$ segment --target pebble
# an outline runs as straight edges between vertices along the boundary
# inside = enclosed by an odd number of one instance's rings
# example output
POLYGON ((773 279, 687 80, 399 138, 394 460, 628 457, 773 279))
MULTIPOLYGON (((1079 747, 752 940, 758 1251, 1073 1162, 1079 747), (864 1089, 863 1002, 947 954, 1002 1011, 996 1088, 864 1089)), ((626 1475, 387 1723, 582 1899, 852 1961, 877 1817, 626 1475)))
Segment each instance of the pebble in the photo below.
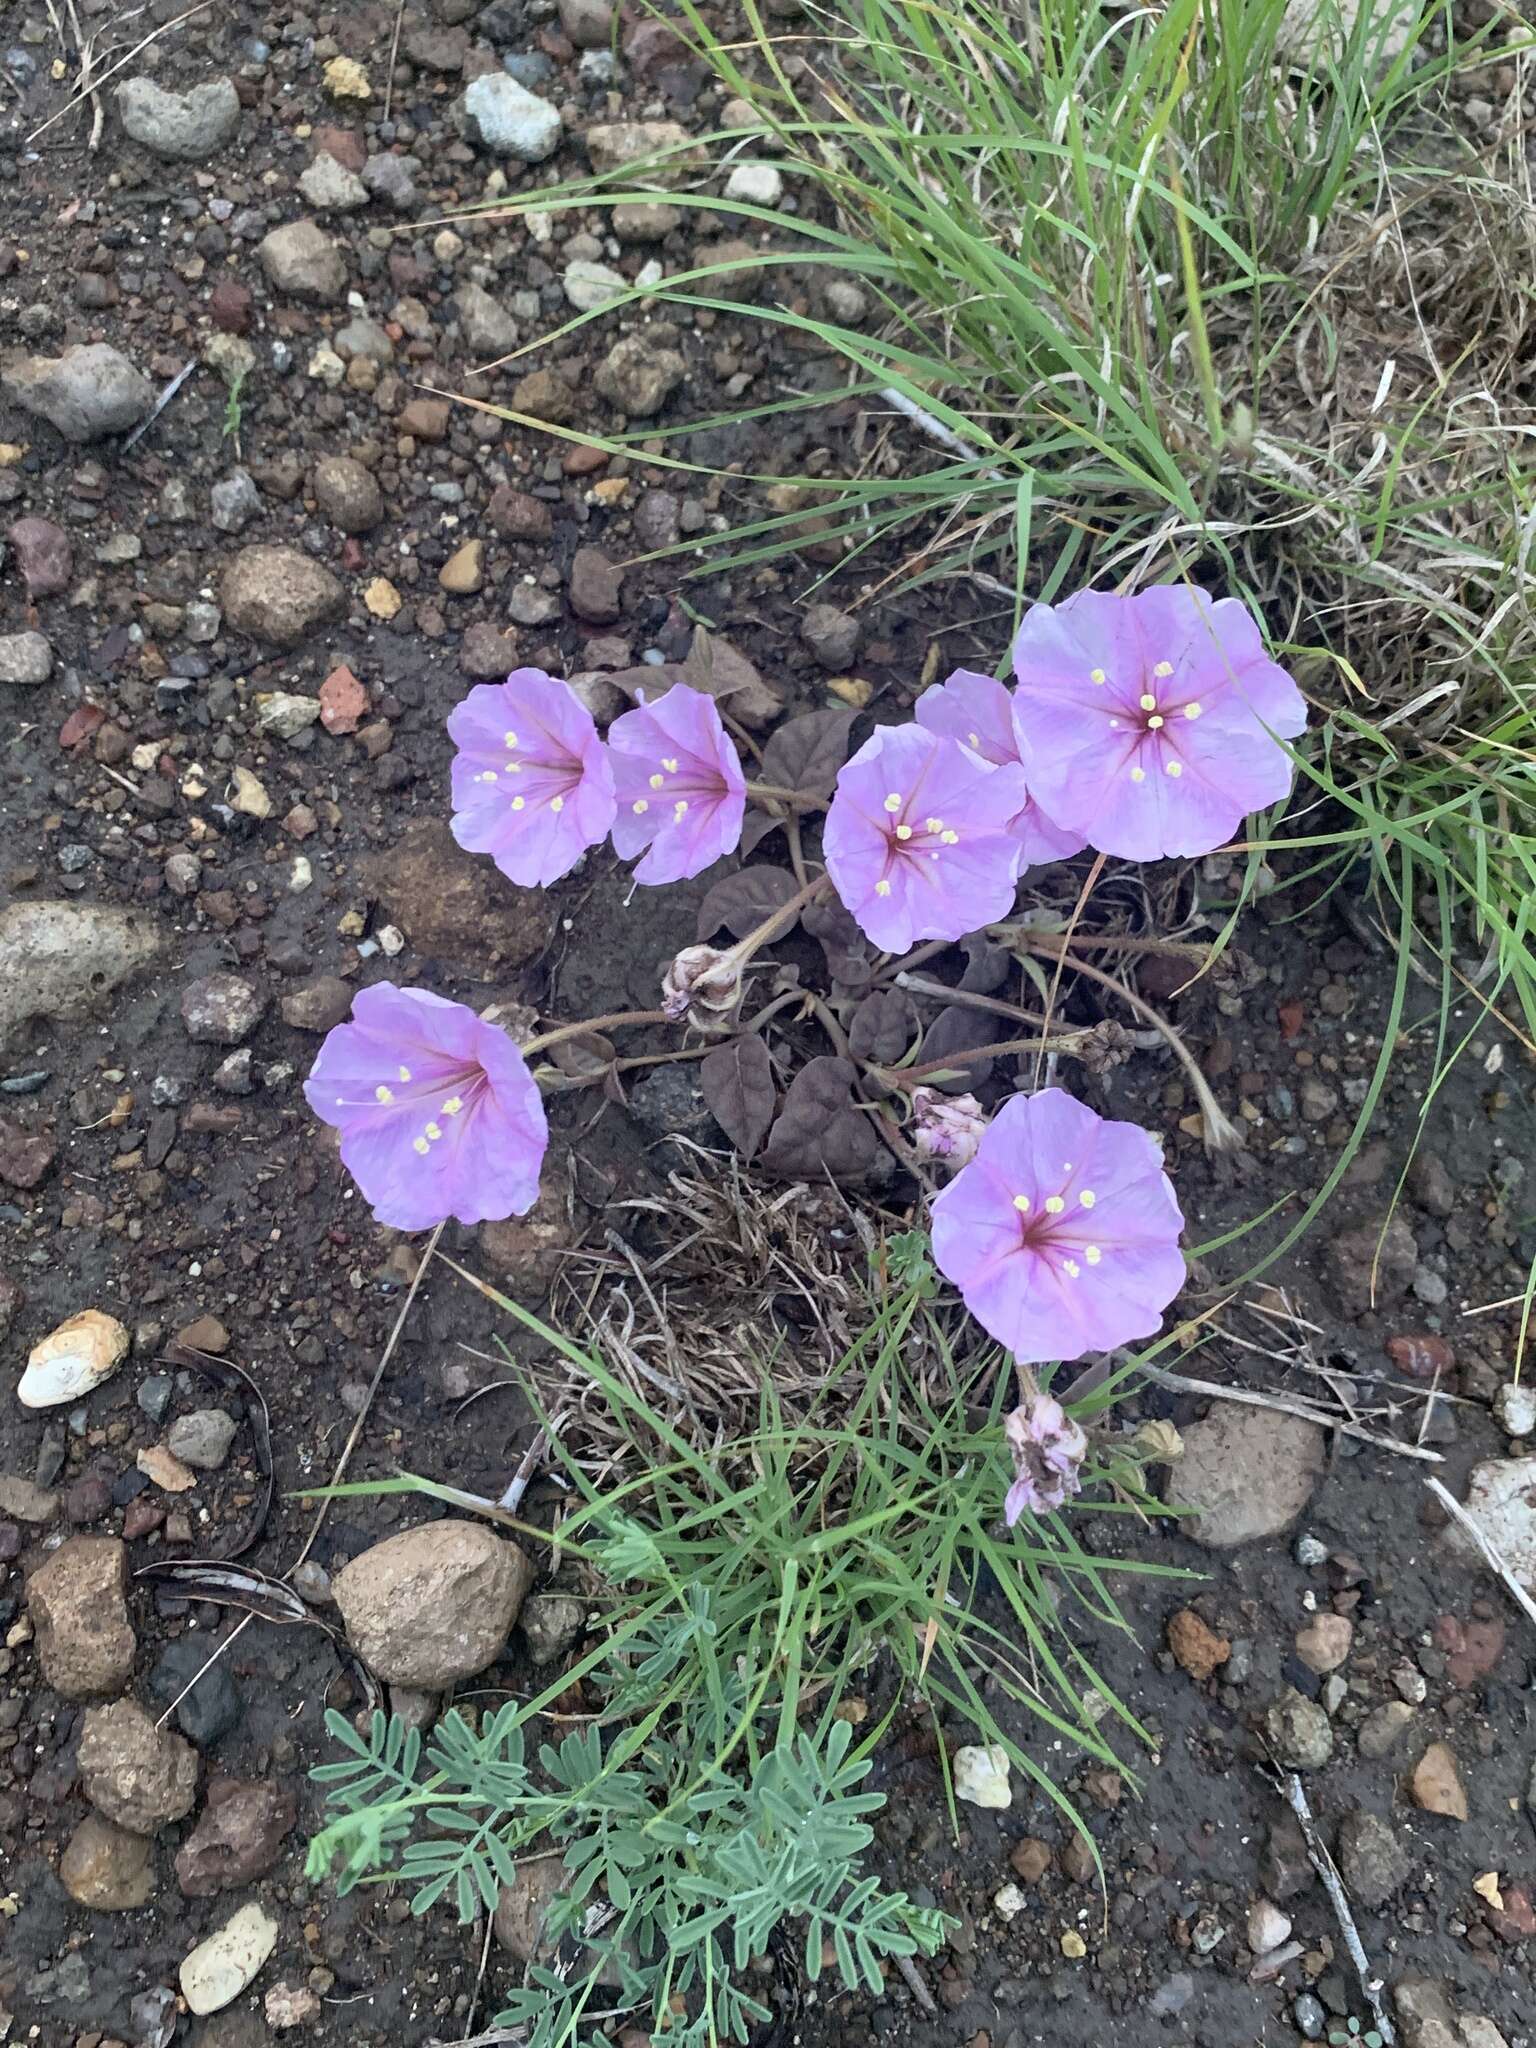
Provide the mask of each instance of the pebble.
POLYGON ((192 1811, 198 1775, 198 1754, 179 1735, 157 1727, 144 1709, 131 1699, 121 1699, 109 1706, 89 1708, 85 1713, 78 1757, 82 1786, 92 1805, 115 1824, 147 1836, 192 1811))
MULTIPOLYGON (((1475 1466, 1468 1479, 1466 1507, 1470 1517, 1527 1592, 1536 1593, 1536 1454, 1521 1457, 1486 1461, 1475 1466)), ((1481 1571, 1486 1568, 1479 1548, 1455 1520, 1449 1523, 1440 1539, 1445 1552, 1481 1571)))
POLYGON ((405 1530, 362 1552, 334 1576, 333 1589, 350 1641, 377 1676, 389 1683, 439 1690, 484 1671, 502 1652, 534 1575, 532 1564, 516 1544, 475 1523, 449 1519, 405 1530))
POLYGON ((767 208, 778 208, 784 193, 784 178, 778 168, 770 163, 744 162, 733 167, 727 179, 724 196, 728 199, 767 208))
POLYGON ((1404 1701, 1395 1700, 1384 1703, 1372 1710, 1361 1724, 1357 1738, 1360 1754, 1368 1760, 1378 1760, 1388 1754, 1396 1745, 1416 1717, 1414 1706, 1404 1701))
POLYGON ((857 619, 831 604, 819 603, 808 607, 800 627, 800 639, 817 661, 831 673, 847 671, 856 656, 861 635, 861 626, 857 619))
POLYGON ((257 256, 273 289, 297 300, 323 305, 339 303, 345 295, 347 278, 345 261, 336 245, 314 221, 304 220, 274 228, 258 245, 257 256))
POLYGON ((369 188, 358 173, 341 163, 329 152, 322 152, 313 158, 298 178, 299 189, 307 204, 319 212, 349 212, 368 205, 370 197, 369 188))
POLYGON ((317 463, 314 474, 314 492, 320 512, 343 533, 364 533, 378 525, 384 516, 383 494, 372 472, 354 458, 343 456, 327 456, 317 463))
POLYGON ((93 1911, 130 1911, 143 1907, 153 1895, 157 1885, 149 1839, 119 1827, 98 1814, 90 1813, 79 1823, 59 1859, 59 1879, 75 1902, 93 1911))
POLYGON ((22 1406, 37 1409, 75 1403, 114 1375, 127 1355, 130 1339, 125 1326, 98 1310, 84 1310, 64 1321, 33 1347, 16 1392, 22 1406))
POLYGON ((1198 1683, 1203 1683, 1231 1657, 1231 1644, 1215 1633, 1193 1609, 1183 1609, 1171 1616, 1167 1625, 1167 1636, 1170 1650, 1176 1662, 1198 1683))
POLYGON ((1318 1675, 1333 1672, 1347 1660, 1353 1642, 1354 1626, 1348 1617, 1330 1612, 1321 1612, 1295 1636, 1295 1651, 1305 1666, 1318 1675))
POLYGON ((240 532, 261 510, 261 498, 255 482, 247 470, 238 467, 213 485, 210 494, 210 521, 218 531, 232 534, 240 532))
POLYGON ((563 126, 558 108, 531 92, 504 71, 484 74, 470 82, 459 104, 458 117, 465 136, 493 153, 528 163, 541 162, 551 154, 561 141, 563 126))
POLYGON ((122 984, 151 966, 164 947, 163 935, 141 914, 102 906, 44 900, 12 903, 0 912, 0 1045, 31 1017, 42 1016, 67 1024, 84 1020, 122 984))
POLYGON ((591 259, 576 258, 567 265, 562 277, 562 285, 567 299, 572 307, 581 312, 595 311, 609 304, 629 289, 628 279, 608 265, 591 259))
POLYGON ((173 161, 203 161, 231 141, 239 124, 241 105, 233 81, 225 77, 196 86, 184 94, 166 90, 149 78, 136 77, 115 88, 119 115, 130 138, 157 155, 173 161))
POLYGON ((1184 1452, 1171 1471, 1167 1493, 1168 1505, 1187 1512, 1179 1528, 1205 1547, 1228 1548, 1277 1536, 1303 1512, 1324 1469, 1324 1432, 1318 1425, 1298 1417, 1218 1403, 1211 1415, 1183 1432, 1184 1452))
POLYGON ((285 741, 294 739, 319 719, 321 708, 319 698, 283 691, 257 692, 255 700, 257 723, 260 730, 285 741))
POLYGON ((266 998, 251 982, 229 973, 215 973, 192 982, 183 992, 179 1009, 188 1034, 195 1042, 234 1045, 245 1039, 257 1024, 266 1006, 266 998))
POLYGON ((36 1650, 46 1683, 67 1699, 80 1700, 115 1696, 132 1679, 137 1642, 127 1607, 128 1563, 126 1546, 114 1537, 79 1535, 68 1538, 32 1577, 27 1587, 28 1607, 35 1629, 36 1650))
POLYGON ((135 1467, 164 1492, 179 1493, 190 1491, 196 1484, 196 1474, 164 1445, 153 1445, 140 1450, 136 1455, 135 1467))
POLYGON ((211 1408, 190 1412, 176 1419, 167 1434, 166 1444, 169 1451, 185 1465, 199 1470, 212 1471, 221 1468, 227 1458, 238 1428, 236 1421, 222 1409, 211 1408))
POLYGON ((53 653, 51 644, 45 635, 35 630, 26 630, 19 633, 0 635, 0 684, 22 687, 36 686, 47 681, 52 673, 53 653))
POLYGON ((180 1966, 179 1983, 190 2012, 203 2017, 229 2006, 255 1978, 276 1945, 279 1924, 258 1904, 253 1902, 242 1907, 226 1923, 189 1953, 180 1966))
POLYGON ((520 326, 499 300, 477 283, 469 282, 459 287, 453 295, 453 303, 466 346, 479 358, 500 358, 516 348, 520 338, 520 326))
POLYGON ((476 537, 461 543, 439 572, 438 581, 442 590, 455 595, 471 595, 479 592, 484 586, 484 542, 476 537))
POLYGON ((1339 1828, 1339 1867, 1348 1895, 1371 1912, 1378 1910, 1406 1883, 1412 1870, 1411 1857, 1389 1824, 1374 1813, 1359 1808, 1345 1816, 1339 1828))
POLYGON ((73 549, 69 536, 49 519, 29 516, 16 520, 8 530, 6 537, 12 549, 29 597, 34 599, 60 593, 68 588, 73 568, 73 549))
POLYGON ((1415 1803, 1423 1811, 1463 1822, 1468 1819, 1468 1803, 1455 1755, 1446 1743, 1436 1742, 1430 1745, 1411 1773, 1410 1790, 1415 1803))
POLYGON ((1291 1918, 1269 1899, 1260 1897, 1249 1909, 1246 1924, 1246 1938, 1249 1949, 1255 1955, 1269 1954, 1280 1947, 1289 1937, 1293 1924, 1291 1918))
POLYGON ((579 616, 590 623, 608 624, 617 622, 622 612, 624 570, 596 547, 585 546, 577 549, 572 559, 570 575, 570 597, 572 606, 579 616))
POLYGON ((25 358, 0 371, 0 389, 25 411, 46 419, 66 440, 81 443, 124 432, 138 423, 154 403, 155 393, 150 383, 119 350, 105 343, 75 344, 56 358, 37 356, 25 358))
POLYGON ((1154 2017, 1172 2017, 1183 2011, 1195 1994, 1194 1976, 1187 1972, 1176 1972, 1162 1983, 1151 1995, 1147 2002, 1147 2010, 1154 2017))
POLYGON ((1536 1429, 1536 1387, 1526 1381, 1502 1385, 1493 1401, 1493 1412, 1496 1420, 1509 1437, 1518 1439, 1531 1435, 1536 1429))
POLYGON ((352 1003, 352 988, 336 976, 321 976, 302 984, 282 999, 280 1007, 284 1021, 294 1028, 313 1033, 325 1033, 344 1021, 350 1012, 352 1003))
POLYGON ((1264 1718, 1264 1733, 1276 1760, 1282 1767, 1299 1771, 1320 1769, 1327 1764, 1333 1752, 1334 1736, 1328 1716, 1321 1706, 1291 1688, 1267 1709, 1264 1718))
POLYGON ((272 816, 273 802, 265 786, 251 770, 237 764, 232 770, 228 787, 228 799, 231 809, 240 814, 260 820, 272 816))
POLYGON ((1293 2003, 1292 2016, 1302 2037, 1307 2040, 1318 2040, 1322 2038, 1327 2019, 1326 2011, 1320 2000, 1311 1992, 1303 1992, 1293 2003))
POLYGON ((268 2026, 274 2033, 311 2025, 323 2015, 322 1997, 307 1985, 294 1987, 284 1982, 273 1986, 265 1993, 262 2010, 268 2026))
POLYGON ((206 1897, 249 1884, 269 1870, 278 1859, 283 1842, 297 1824, 297 1805, 292 1787, 269 1778, 251 1781, 217 1777, 210 1783, 204 1812, 174 1857, 178 1886, 186 1897, 206 1897))
POLYGON ((955 1797, 968 1803, 985 1809, 1004 1810, 1013 1804, 1008 1753, 1001 1745, 964 1745, 955 1751, 953 1759, 953 1781, 955 1797))
POLYGON ((364 66, 355 59, 339 55, 331 58, 326 64, 322 75, 326 92, 335 100, 359 102, 372 98, 372 89, 364 66))
POLYGON ((529 1651, 530 1661, 537 1667, 546 1666, 567 1653, 586 1627, 586 1603, 572 1595, 556 1593, 528 1595, 519 1614, 519 1624, 529 1651))
POLYGON ((346 608, 346 590, 332 573, 294 548, 278 545, 254 545, 241 550, 226 567, 221 583, 221 600, 225 619, 234 629, 286 649, 297 647, 319 626, 342 617, 346 608))
POLYGON ((370 708, 366 689, 348 666, 340 665, 326 676, 319 693, 320 720, 326 731, 334 735, 343 735, 355 732, 370 708))
POLYGON ((653 418, 685 378, 687 366, 684 357, 675 350, 659 346, 642 335, 630 335, 617 342, 595 372, 594 388, 628 418, 653 418))
POLYGON ((244 1709, 240 1689, 230 1670, 228 1658, 220 1658, 205 1670, 217 1644, 203 1633, 191 1633, 168 1643, 148 1676, 148 1690, 162 1709, 183 1694, 175 1711, 176 1723, 187 1738, 201 1750, 211 1747, 239 1723, 244 1709))

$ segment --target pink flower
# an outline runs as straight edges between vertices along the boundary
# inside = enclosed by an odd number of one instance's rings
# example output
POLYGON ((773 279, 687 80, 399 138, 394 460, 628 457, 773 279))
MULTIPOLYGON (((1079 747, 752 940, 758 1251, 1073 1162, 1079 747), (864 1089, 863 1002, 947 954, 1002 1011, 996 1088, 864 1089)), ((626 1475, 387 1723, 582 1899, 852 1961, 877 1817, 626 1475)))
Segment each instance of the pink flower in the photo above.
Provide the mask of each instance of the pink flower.
POLYGON ((823 854, 829 875, 846 909, 876 946, 900 954, 922 939, 956 939, 1009 912, 1014 904, 1021 849, 1011 826, 1025 799, 1024 773, 1016 764, 990 768, 964 745, 912 726, 879 728, 840 771, 823 834, 823 854))
POLYGON ((615 850, 625 859, 650 848, 635 870, 635 880, 650 886, 690 878, 732 851, 740 841, 745 808, 745 782, 737 754, 711 697, 678 683, 654 701, 622 715, 610 726, 609 742, 618 806, 612 830, 615 850))
POLYGON ((1005 1498, 1005 1520, 1011 1528, 1026 1509, 1036 1515, 1059 1509, 1081 1489, 1081 1464, 1089 1447, 1081 1427, 1066 1415, 1058 1401, 1039 1392, 1025 1404, 1010 1412, 1004 1423, 1005 1438, 1014 1460, 1015 1478, 1005 1498))
POLYGON ((1132 1123, 1107 1121, 1059 1089, 1009 1098, 980 1140, 976 1156, 931 1203, 935 1264, 959 1289, 967 1307, 988 1332, 1024 1363, 1073 1360, 1153 1334, 1186 1275, 1178 1242, 1184 1222, 1156 1142, 1132 1123))
POLYGON ((380 1222, 406 1231, 430 1228, 452 1216, 467 1224, 524 1214, 535 1204, 548 1131, 539 1091, 521 1053, 504 1031, 479 1019, 471 1009, 419 989, 379 984, 356 994, 351 1019, 328 1033, 303 1089, 314 1114, 341 1132, 340 1156, 380 1222))
MULTIPOLYGON (((914 706, 914 717, 925 729, 958 740, 993 765, 1018 765, 1029 776, 1011 692, 996 678, 959 668, 942 683, 926 690, 914 706)), ((1032 795, 1027 797, 1011 824, 1022 844, 1024 865, 1043 864, 1072 857, 1087 843, 1081 834, 1064 831, 1047 818, 1032 795)))
POLYGON ((914 1147, 919 1157, 942 1161, 950 1171, 957 1171, 973 1158, 988 1120, 981 1104, 971 1093, 950 1096, 932 1087, 917 1086, 912 1093, 914 1147))
POLYGON ((1267 657, 1258 622, 1242 603, 1178 585, 1163 585, 1127 597, 1082 590, 1058 606, 1037 605, 1026 615, 1014 647, 1015 710, 1036 799, 1062 828, 1079 832, 1099 851, 1129 859, 1200 855, 1226 842, 1246 816, 1285 797, 1292 782, 1292 759, 1279 741, 1297 738, 1306 727, 1306 706, 1292 677, 1267 657))
POLYGON ((545 887, 570 871, 588 848, 604 841, 616 815, 613 774, 592 718, 566 684, 532 668, 513 671, 503 683, 475 686, 451 713, 446 727, 458 750, 452 768, 453 836, 467 851, 489 853, 503 874, 523 887, 545 887))

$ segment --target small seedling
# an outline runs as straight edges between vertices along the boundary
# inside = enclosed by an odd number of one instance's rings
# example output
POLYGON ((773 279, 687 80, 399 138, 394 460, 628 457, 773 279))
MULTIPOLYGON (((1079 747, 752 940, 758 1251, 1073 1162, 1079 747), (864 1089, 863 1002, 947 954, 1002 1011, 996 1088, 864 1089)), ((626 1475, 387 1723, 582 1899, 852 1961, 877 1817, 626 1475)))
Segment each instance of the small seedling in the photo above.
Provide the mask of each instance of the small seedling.
POLYGON ((1351 2016, 1343 2025, 1330 2030, 1328 2037, 1330 2048, 1383 2048, 1383 2037, 1376 2028, 1364 2029, 1359 2018, 1351 2016))

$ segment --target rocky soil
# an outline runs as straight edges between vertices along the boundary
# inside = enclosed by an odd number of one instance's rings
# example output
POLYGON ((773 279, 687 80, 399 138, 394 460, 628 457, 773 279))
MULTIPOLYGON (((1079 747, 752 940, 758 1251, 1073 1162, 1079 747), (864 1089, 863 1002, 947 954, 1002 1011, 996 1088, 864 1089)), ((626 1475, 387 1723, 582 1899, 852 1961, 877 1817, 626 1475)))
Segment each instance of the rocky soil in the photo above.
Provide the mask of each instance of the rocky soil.
MULTIPOLYGON (((728 473, 805 474, 861 460, 862 415, 838 400, 766 437, 706 426, 673 442, 702 472, 598 453, 452 400, 460 392, 556 427, 647 432, 839 379, 789 333, 701 310, 622 313, 488 369, 636 279, 791 241, 799 193, 666 24, 606 0, 410 0, 372 1, 325 9, 3 6, 0 16, 0 1262, 0 2010, 42 2048, 250 2048, 274 2033, 339 2045, 455 2040, 492 2011, 520 1951, 514 1899, 472 2008, 483 1936, 375 1887, 340 1900, 302 1875, 326 1707, 364 1704, 347 1634, 407 1715, 519 1686, 572 1651, 586 1608, 500 1537, 393 1501, 339 1504, 295 1578, 315 1623, 242 1620, 151 1569, 212 1555, 287 1573, 313 1524, 296 1492, 330 1474, 415 1267, 410 1249, 362 1213, 298 1090, 319 1038, 380 974, 565 1018, 654 1000, 656 963, 689 939, 699 889, 640 896, 600 857, 549 898, 512 889, 447 834, 445 715, 469 684, 524 661, 573 676, 602 720, 709 625, 735 714, 752 731, 823 702, 901 715, 928 661, 991 665, 1004 626, 981 588, 885 599, 817 541, 793 570, 710 571, 698 558, 636 559, 800 501, 728 473), (513 220, 459 209, 722 129, 740 138, 690 185, 778 211, 783 235, 654 197, 513 220), (71 105, 83 38, 94 42, 100 121, 71 105)), ((1536 1915, 1530 1625, 1443 1526, 1416 1462, 1300 1420, 1157 1390, 1142 1405, 1182 1429, 1181 1529, 1093 1531, 1106 1548, 1203 1578, 1117 1580, 1137 1640, 1085 1619, 1081 1640, 1146 1728, 1135 1790, 1041 1748, 1089 1821, 1098 1854, 1017 1781, 948 1830, 931 1728, 914 1726, 883 1760, 889 1873, 959 1917, 925 2012, 898 1977, 882 2001, 809 1991, 787 1960, 773 1982, 785 2042, 1024 2045, 1319 2039, 1367 2011, 1269 1766, 1300 1770, 1410 2048, 1520 2048, 1536 1915)), ((1331 1406, 1440 1453, 1528 1584, 1536 1581, 1534 1403, 1512 1384, 1516 1312, 1461 1316, 1524 1287, 1532 1110, 1517 1043, 1481 1017, 1386 1223, 1432 1065, 1433 998, 1414 990, 1385 1105, 1320 1231, 1218 1315, 1186 1369, 1331 1406)), ((1299 921, 1250 919, 1248 980, 1173 1005, 1250 1142, 1237 1164, 1208 1165, 1177 1070, 1147 1054, 1107 1079, 1105 1105, 1159 1129, 1198 1240, 1320 1185, 1364 1096, 1388 1012, 1387 958, 1347 888, 1299 921)), ((672 1071, 619 1106, 562 1098, 546 1199, 527 1223, 448 1235, 456 1254, 537 1303, 563 1250, 632 1224, 616 1203, 663 1188, 676 1132, 716 1139, 694 1090, 672 1071)), ((498 1494, 527 1442, 526 1417, 504 1391, 457 1415, 499 1333, 481 1301, 437 1278, 419 1299, 359 1446, 359 1476, 408 1464, 498 1494)), ((862 319, 858 284, 786 264, 741 285, 862 319)), ((1207 1260, 1191 1299, 1205 1308, 1295 1210, 1207 1260)))

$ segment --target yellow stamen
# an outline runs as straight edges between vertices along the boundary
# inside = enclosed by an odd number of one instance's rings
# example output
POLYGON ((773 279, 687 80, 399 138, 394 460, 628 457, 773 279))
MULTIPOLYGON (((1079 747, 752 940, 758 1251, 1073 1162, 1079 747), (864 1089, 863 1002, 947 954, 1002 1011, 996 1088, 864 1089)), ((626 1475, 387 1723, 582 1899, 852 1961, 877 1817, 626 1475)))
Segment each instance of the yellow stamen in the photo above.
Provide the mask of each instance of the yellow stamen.
POLYGON ((440 1140, 443 1134, 440 1126, 435 1120, 427 1123, 424 1129, 426 1138, 433 1141, 440 1140))
POLYGON ((430 1148, 427 1140, 423 1137, 417 1137, 413 1141, 413 1149, 420 1155, 426 1155, 430 1148))
POLYGON ((514 811, 521 811, 525 808, 526 800, 521 796, 516 796, 511 801, 510 808, 514 811))
POLYGON ((482 772, 477 779, 483 783, 489 783, 494 784, 498 779, 497 771, 491 770, 487 770, 482 772))
POLYGON ((1152 711, 1156 709, 1157 699, 1154 694, 1144 693, 1139 699, 1140 708, 1146 711, 1152 711))
POLYGON ((900 841, 906 842, 913 836, 912 829, 909 825, 903 824, 895 827, 895 837, 900 841))
POLYGON ((1058 1195, 1051 1195, 1045 1202, 1046 1212, 1053 1215, 1061 1213, 1065 1207, 1064 1199, 1058 1195))
POLYGON ((1094 1207, 1097 1198, 1093 1191, 1085 1189, 1079 1193, 1079 1201, 1082 1207, 1089 1209, 1094 1207))
POLYGON ((442 1115, 453 1116, 459 1113, 464 1108, 462 1097, 455 1095, 447 1099, 442 1106, 442 1115))
POLYGON ((1027 1213, 1031 1206, 1030 1199, 1022 1193, 1013 1197, 1013 1206, 1019 1213, 1027 1213))
POLYGON ((1080 1277, 1080 1268, 1077 1262, 1071 1258, 1064 1261, 1063 1269, 1067 1276, 1073 1279, 1080 1277))
POLYGON ((508 750, 514 750, 518 744, 518 737, 515 732, 510 730, 504 733, 504 744, 508 750))
POLYGON ((1130 771, 1130 778, 1134 783, 1139 784, 1145 780, 1145 772, 1140 766, 1133 766, 1130 771))
POLYGON ((1183 769, 1181 762, 1171 760, 1165 764, 1165 772, 1172 778, 1176 779, 1182 775, 1183 769))
POLYGON ((959 834, 952 830, 945 830, 940 834, 942 844, 951 845, 959 844, 959 834))
POLYGON ((410 1069, 404 1065, 400 1065, 398 1069, 398 1079, 402 1082, 409 1083, 413 1077, 410 1069))
POLYGON ((1154 714, 1148 717, 1147 724, 1149 729, 1154 730, 1161 729, 1165 723, 1163 716, 1158 714, 1154 714))
POLYGON ((893 814, 901 808, 902 798, 899 793, 891 792, 886 797, 884 801, 884 807, 887 812, 893 814))
POLYGON ((1161 679, 1173 675, 1173 665, 1165 660, 1154 665, 1153 674, 1161 679))
POLYGON ((665 778, 659 771, 648 778, 649 786, 654 790, 658 790, 663 787, 665 778))
POLYGON ((1087 1245, 1084 1255, 1088 1264, 1097 1265, 1102 1257, 1101 1247, 1095 1245, 1087 1245))
POLYGON ((669 773, 677 773, 679 769, 679 763, 676 757, 663 757, 661 766, 669 773))
POLYGON ((642 799, 634 802, 632 806, 633 813, 638 815, 643 814, 648 811, 648 802, 642 799))
POLYGON ((563 811, 565 801, 563 795, 557 795, 551 799, 550 807, 553 812, 558 814, 563 811))
POLYGON ((1090 671, 1090 682, 1095 685, 1103 685, 1107 680, 1106 671, 1099 666, 1090 671))
POLYGON ((515 775, 521 774, 522 770, 522 764, 514 760, 509 759, 504 765, 504 772, 515 775))
POLYGON ((968 734, 968 742, 973 749, 979 749, 980 744, 979 735, 973 731, 968 734))
POLYGON ((685 815, 689 807, 687 801, 679 798, 674 805, 673 809, 674 821, 679 820, 685 815))
POLYGON ((375 1100, 382 1105, 392 1104, 395 1100, 394 1092, 385 1084, 381 1084, 375 1088, 375 1100))
POLYGON ((1186 718, 1192 720, 1197 718, 1201 715, 1203 707, 1197 700, 1191 700, 1184 708, 1184 714, 1186 718))
POLYGON ((887 879, 881 879, 875 883, 875 893, 882 898, 891 895, 891 882, 887 879))
POLYGON ((929 833, 938 834, 942 832, 944 828, 942 818, 930 817, 925 820, 925 828, 929 833))

